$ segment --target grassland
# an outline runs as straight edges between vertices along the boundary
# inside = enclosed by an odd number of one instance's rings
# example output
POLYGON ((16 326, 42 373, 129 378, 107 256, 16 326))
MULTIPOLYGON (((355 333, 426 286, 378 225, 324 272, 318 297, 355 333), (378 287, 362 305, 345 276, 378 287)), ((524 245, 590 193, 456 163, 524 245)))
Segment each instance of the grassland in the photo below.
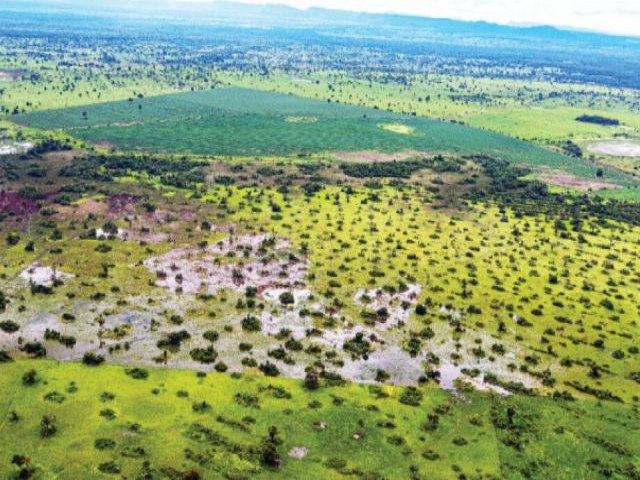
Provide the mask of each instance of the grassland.
POLYGON ((32 471, 32 478, 111 478, 122 475, 131 478, 275 478, 437 478, 447 479, 470 478, 597 478, 603 476, 630 478, 637 473, 639 417, 631 407, 585 401, 576 403, 542 398, 494 398, 467 391, 463 402, 438 389, 424 390, 415 406, 406 404, 403 388, 354 385, 310 391, 295 381, 244 376, 236 378, 221 374, 198 376, 193 372, 155 369, 147 370, 148 379, 133 379, 122 367, 91 367, 42 361, 22 361, 3 365, 0 433, 5 440, 0 447, 0 474, 5 478, 19 477, 21 471, 32 471), (264 441, 271 426, 277 427, 276 449, 282 462, 277 471, 263 465, 264 441), (55 432, 42 439, 42 418, 53 418, 55 432), (31 369, 37 373, 34 385, 25 385, 22 379, 31 369), (305 453, 302 458, 291 457, 297 448, 305 453))
MULTIPOLYGON (((209 345, 201 339, 209 329, 219 333, 215 362, 223 362, 225 370, 257 373, 258 363, 273 360, 284 375, 303 378, 306 366, 322 359, 328 369, 353 380, 374 381, 377 369, 386 371, 392 384, 417 384, 423 376, 454 365, 519 391, 517 385, 545 393, 565 390, 580 398, 600 397, 628 402, 637 399, 637 261, 638 227, 575 212, 526 216, 510 208, 502 211, 492 203, 469 205, 459 199, 476 184, 488 182, 474 162, 464 162, 458 171, 438 172, 437 166, 416 171, 408 180, 377 183, 348 177, 332 163, 310 164, 308 160, 203 164, 207 186, 174 188, 175 178, 151 174, 145 169, 179 168, 176 160, 125 162, 122 157, 88 159, 50 159, 59 164, 37 189, 100 178, 99 196, 71 192, 70 198, 49 200, 56 213, 7 216, 5 230, 17 233, 17 244, 3 248, 1 289, 14 299, 6 308, 6 316, 19 324, 19 333, 0 333, 2 348, 23 356, 15 344, 16 335, 40 342, 47 328, 76 338, 76 346, 66 349, 54 339, 44 342, 53 358, 81 359, 85 352, 98 352, 115 363, 215 369, 218 364, 201 365, 191 357, 191 350, 209 345), (22 277, 36 261, 70 276, 49 295, 34 292, 22 277), (371 361, 352 358, 344 344, 360 330, 378 339, 370 345, 371 361), (160 343, 165 336, 182 329, 191 335, 182 347, 167 353, 160 343), (126 237, 99 240, 94 232, 111 222, 128 233, 126 237), (247 314, 263 320, 261 332, 243 332, 242 323, 247 314), (287 247, 257 250, 263 235, 287 241, 287 247), (278 302, 279 287, 299 294, 289 307, 278 302), (283 354, 277 350, 292 337, 301 344, 283 354), (418 292, 415 297, 386 299, 385 295, 401 295, 406 290, 418 292), (259 287, 259 298, 246 297, 245 287, 259 287), (133 196, 124 207, 116 208, 124 191, 133 196), (269 266, 259 278, 252 273, 259 262, 269 266), (238 343, 253 344, 253 351, 244 354, 238 343), (384 307, 388 313, 382 318, 375 311, 384 307), (237 237, 238 246, 223 243, 237 237), (228 284, 232 275, 240 286, 228 284), (318 189, 317 178, 328 184, 318 189)), ((16 174, 32 172, 35 165, 20 163, 16 174)))
POLYGON ((635 90, 613 89, 593 85, 567 84, 554 84, 544 81, 529 81, 444 75, 410 76, 371 74, 361 77, 345 75, 340 72, 324 72, 306 77, 289 75, 277 72, 267 76, 222 72, 217 75, 223 81, 235 85, 293 94, 317 99, 334 101, 407 113, 415 112, 418 116, 454 120, 507 135, 543 144, 572 139, 578 142, 590 138, 610 138, 614 135, 639 130, 640 104, 635 90), (605 116, 613 116, 619 119, 627 129, 611 128, 577 122, 575 118, 586 111, 597 112, 605 116))

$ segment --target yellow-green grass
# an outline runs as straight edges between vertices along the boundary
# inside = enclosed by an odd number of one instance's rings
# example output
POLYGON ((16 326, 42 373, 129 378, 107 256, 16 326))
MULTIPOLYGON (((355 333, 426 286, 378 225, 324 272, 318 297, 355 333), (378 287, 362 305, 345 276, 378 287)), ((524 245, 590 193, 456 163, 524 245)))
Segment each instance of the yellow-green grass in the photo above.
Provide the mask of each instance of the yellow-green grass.
MULTIPOLYGON (((282 220, 274 220, 266 198, 256 202, 250 190, 216 187, 202 200, 216 202, 225 197, 234 222, 253 230, 261 226, 269 232, 292 239, 296 247, 306 246, 311 264, 313 290, 324 294, 328 292, 346 304, 344 313, 358 319, 361 308, 352 302, 358 289, 417 282, 423 287, 422 301, 429 297, 436 306, 449 304, 463 313, 472 305, 483 313, 466 315, 466 345, 488 333, 494 337, 490 342, 503 343, 512 351, 523 350, 539 357, 535 371, 549 368, 557 379, 556 388, 568 388, 562 383, 568 379, 592 384, 587 366, 560 367, 561 358, 591 358, 598 364, 607 364, 617 381, 601 380, 601 385, 628 400, 639 393, 637 386, 627 375, 639 366, 638 355, 628 354, 620 361, 611 356, 615 350, 627 351, 637 339, 637 248, 640 230, 620 224, 601 229, 594 220, 583 226, 584 244, 578 241, 579 232, 572 232, 568 222, 560 222, 570 232, 568 238, 562 238, 557 225, 543 218, 516 218, 511 211, 501 215, 496 207, 478 207, 460 218, 428 209, 420 195, 388 189, 372 191, 381 198, 379 202, 365 201, 370 193, 361 190, 348 197, 338 189, 328 188, 307 202, 295 196, 284 197, 275 191, 267 196, 282 207, 282 220), (513 315, 524 317, 534 325, 527 328, 516 326, 513 315), (603 335, 606 339, 604 350, 590 345, 603 335), (462 296, 463 282, 476 281, 476 286, 467 286, 467 296, 462 296), (499 323, 504 321, 510 333, 498 334, 499 323), (613 302, 612 311, 600 304, 607 298, 613 302), (370 276, 373 271, 381 272, 381 277, 370 276), (336 279, 341 287, 329 287, 336 279), (549 283, 552 276, 557 277, 557 283, 549 283), (550 346, 554 354, 546 353, 550 346)), ((437 310, 426 319, 416 318, 418 322, 431 321, 445 328, 447 321, 438 315, 437 310)), ((433 342, 452 334, 445 329, 433 342)), ((488 351, 490 345, 486 338, 482 346, 488 351)))

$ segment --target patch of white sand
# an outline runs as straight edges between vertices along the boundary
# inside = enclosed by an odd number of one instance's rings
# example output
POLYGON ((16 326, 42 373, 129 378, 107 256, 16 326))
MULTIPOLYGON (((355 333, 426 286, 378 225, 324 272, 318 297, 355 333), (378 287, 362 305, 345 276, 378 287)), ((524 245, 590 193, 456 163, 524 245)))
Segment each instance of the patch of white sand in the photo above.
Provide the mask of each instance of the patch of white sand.
POLYGON ((116 234, 109 233, 105 231, 101 228, 97 228, 95 235, 97 239, 106 239, 117 238, 123 240, 128 238, 128 231, 124 229, 118 228, 116 234))
POLYGON ((589 146, 588 150, 593 153, 622 157, 640 157, 640 143, 624 142, 601 142, 589 146))
POLYGON ((294 446, 288 453, 289 457, 297 459, 301 459, 306 457, 309 453, 309 449, 303 446, 294 446))
POLYGON ((392 294, 386 292, 381 289, 366 290, 362 289, 358 290, 354 298, 355 303, 373 310, 377 311, 381 309, 386 309, 388 313, 388 317, 385 322, 377 322, 375 327, 381 330, 386 330, 396 325, 401 322, 407 322, 411 313, 411 309, 407 305, 411 306, 417 304, 419 296, 421 292, 421 286, 417 284, 409 284, 405 291, 392 294))
POLYGON ((175 249, 161 256, 147 259, 143 263, 151 271, 155 272, 158 277, 156 284, 174 291, 180 289, 186 293, 206 292, 212 294, 220 290, 229 289, 239 290, 249 286, 256 286, 260 293, 275 288, 300 289, 305 286, 304 279, 308 270, 308 262, 304 259, 290 260, 286 251, 290 244, 285 239, 274 239, 266 234, 246 234, 238 236, 231 236, 203 249, 193 248, 185 248, 175 249))
POLYGON ((20 273, 19 278, 30 284, 45 286, 52 286, 55 280, 66 280, 74 277, 74 275, 62 272, 51 267, 45 266, 39 262, 35 262, 20 273))
POLYGON ((13 155, 22 153, 26 153, 32 149, 34 145, 29 142, 12 142, 14 143, 0 145, 0 155, 13 155))

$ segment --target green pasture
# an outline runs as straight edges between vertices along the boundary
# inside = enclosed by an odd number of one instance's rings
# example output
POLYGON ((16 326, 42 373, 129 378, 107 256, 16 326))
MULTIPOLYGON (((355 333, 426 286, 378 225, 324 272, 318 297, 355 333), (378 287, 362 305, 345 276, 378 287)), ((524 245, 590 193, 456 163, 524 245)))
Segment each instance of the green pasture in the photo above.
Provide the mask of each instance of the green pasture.
POLYGON ((587 401, 569 402, 537 397, 496 398, 465 391, 463 400, 434 389, 423 389, 418 406, 401 403, 403 388, 372 389, 362 384, 307 391, 299 381, 216 374, 199 377, 193 372, 157 369, 146 369, 147 378, 136 379, 117 366, 89 367, 77 364, 30 360, 3 364, 1 377, 0 421, 0 475, 4 478, 20 478, 20 468, 11 462, 26 460, 33 478, 145 478, 176 479, 323 478, 403 479, 514 478, 632 478, 637 475, 640 450, 640 419, 632 407, 587 401), (262 442, 271 426, 276 426, 281 467, 274 469, 262 465, 262 442), (56 432, 43 438, 41 424, 44 416, 52 417, 56 432), (300 459, 287 455, 295 447, 306 447, 308 454, 300 459), (34 385, 26 385, 22 378, 30 369, 36 372, 34 385))

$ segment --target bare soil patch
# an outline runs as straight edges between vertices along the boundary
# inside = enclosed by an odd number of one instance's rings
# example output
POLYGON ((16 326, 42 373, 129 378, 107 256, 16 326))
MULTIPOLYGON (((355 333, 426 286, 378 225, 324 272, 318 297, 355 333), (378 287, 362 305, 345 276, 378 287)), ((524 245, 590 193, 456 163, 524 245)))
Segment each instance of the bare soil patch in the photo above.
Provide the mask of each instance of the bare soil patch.
POLYGON ((30 284, 49 286, 53 285, 56 280, 63 280, 73 278, 73 275, 59 271, 54 268, 42 265, 40 262, 35 262, 21 272, 19 276, 22 280, 30 284))
POLYGON ((589 146, 588 148, 589 152, 619 157, 640 157, 640 143, 624 142, 602 142, 589 146))
POLYGON ((116 149, 116 145, 110 142, 106 141, 99 141, 95 143, 94 142, 95 147, 102 149, 109 150, 111 150, 116 149))
POLYGON ((266 234, 244 234, 237 236, 231 236, 205 248, 187 248, 175 249, 161 256, 145 260, 144 265, 157 276, 156 284, 174 291, 181 291, 187 293, 207 292, 211 294, 224 289, 241 289, 247 286, 256 286, 259 292, 278 287, 301 289, 305 287, 304 278, 308 270, 308 263, 305 259, 291 260, 288 255, 289 242, 283 239, 275 239, 266 234))
POLYGON ((142 198, 141 196, 122 193, 114 195, 109 198, 109 213, 122 213, 126 212, 131 213, 133 210, 133 206, 139 202, 142 198))
POLYGON ((406 160, 417 157, 428 157, 433 155, 429 153, 414 151, 404 151, 392 153, 388 153, 372 150, 367 151, 345 152, 338 152, 333 154, 333 157, 337 160, 345 162, 362 163, 379 163, 406 160))
POLYGON ((93 214, 105 213, 108 208, 106 204, 100 201, 93 200, 89 200, 78 204, 77 208, 79 212, 86 215, 93 214))
POLYGON ((36 200, 23 198, 16 192, 0 192, 0 212, 20 216, 26 216, 37 212, 40 208, 39 204, 36 200))
POLYGON ((579 190, 594 190, 613 189, 622 188, 618 185, 602 181, 582 179, 568 174, 557 174, 555 175, 545 175, 541 177, 542 181, 548 184, 579 190))
POLYGON ((303 446, 294 446, 288 453, 289 457, 297 459, 301 459, 306 457, 309 453, 309 449, 303 446))

